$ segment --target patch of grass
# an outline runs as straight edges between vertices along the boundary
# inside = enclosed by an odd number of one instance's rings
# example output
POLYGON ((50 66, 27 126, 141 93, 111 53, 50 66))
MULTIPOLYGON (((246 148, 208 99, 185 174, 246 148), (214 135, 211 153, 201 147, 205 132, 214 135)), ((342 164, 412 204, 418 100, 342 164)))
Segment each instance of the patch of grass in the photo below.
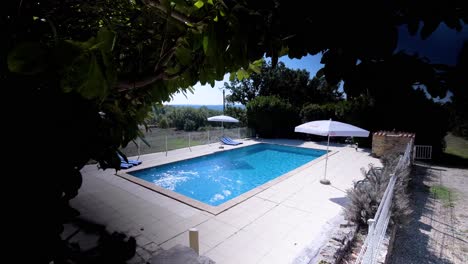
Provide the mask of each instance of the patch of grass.
POLYGON ((465 139, 460 137, 455 136, 449 133, 445 138, 446 145, 446 149, 445 151, 446 153, 461 157, 465 159, 468 159, 468 140, 465 139))
POLYGON ((454 205, 454 201, 455 195, 454 197, 454 192, 447 188, 441 185, 436 185, 431 187, 430 188, 430 192, 433 194, 436 199, 441 200, 445 207, 453 207, 454 205))
MULTIPOLYGON (((170 138, 172 139, 168 139, 167 145, 168 143, 168 149, 171 150, 176 149, 189 147, 189 143, 187 139, 183 138, 170 138)), ((204 142, 193 140, 190 142, 190 146, 200 145, 204 142)))

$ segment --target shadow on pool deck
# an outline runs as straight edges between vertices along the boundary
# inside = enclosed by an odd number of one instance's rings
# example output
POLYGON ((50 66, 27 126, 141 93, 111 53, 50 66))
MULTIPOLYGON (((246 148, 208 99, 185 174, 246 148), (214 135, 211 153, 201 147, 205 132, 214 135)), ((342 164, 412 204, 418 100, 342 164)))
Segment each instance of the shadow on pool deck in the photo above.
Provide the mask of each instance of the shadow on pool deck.
POLYGON ((347 207, 345 206, 349 203, 349 199, 346 197, 337 197, 335 198, 330 198, 329 200, 343 207, 347 207))

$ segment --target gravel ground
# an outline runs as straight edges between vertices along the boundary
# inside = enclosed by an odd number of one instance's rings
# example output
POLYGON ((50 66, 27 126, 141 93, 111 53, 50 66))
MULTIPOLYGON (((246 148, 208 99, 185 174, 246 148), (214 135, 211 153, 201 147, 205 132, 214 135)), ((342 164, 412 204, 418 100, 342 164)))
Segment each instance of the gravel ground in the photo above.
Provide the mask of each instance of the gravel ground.
POLYGON ((413 174, 412 193, 411 201, 413 209, 412 220, 409 224, 398 230, 392 255, 389 262, 393 264, 412 263, 416 264, 431 263, 468 263, 468 169, 462 169, 443 167, 438 167, 422 164, 415 165, 415 173, 413 174), (444 202, 435 198, 430 191, 430 187, 436 185, 441 185, 451 190, 451 203, 444 202))

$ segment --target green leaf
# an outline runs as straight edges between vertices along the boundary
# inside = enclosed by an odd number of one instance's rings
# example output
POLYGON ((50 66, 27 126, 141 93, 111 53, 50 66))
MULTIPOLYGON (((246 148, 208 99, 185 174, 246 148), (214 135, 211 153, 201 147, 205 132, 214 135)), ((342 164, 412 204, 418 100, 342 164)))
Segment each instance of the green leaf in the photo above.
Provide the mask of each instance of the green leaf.
POLYGON ((236 73, 235 72, 231 72, 229 77, 229 81, 231 82, 235 81, 236 75, 236 73))
MULTIPOLYGON (((208 62, 211 64, 216 64, 216 61, 221 59, 221 56, 219 56, 218 49, 218 43, 217 39, 218 39, 216 30, 214 28, 214 24, 210 24, 204 34, 207 37, 206 42, 206 48, 204 47, 205 54, 208 56, 208 62)), ((205 44, 205 40, 204 38, 204 42, 205 44)))
POLYGON ((192 60, 191 50, 188 49, 184 47, 178 47, 175 52, 175 55, 179 62, 183 65, 187 65, 191 64, 192 60))
POLYGON ((288 54, 289 52, 289 48, 287 47, 282 47, 280 51, 279 52, 279 57, 281 57, 288 54))
POLYGON ((259 59, 249 64, 249 70, 259 74, 261 71, 262 66, 264 62, 264 61, 263 57, 262 59, 259 59))
POLYGON ((262 58, 257 60, 256 59, 253 63, 252 61, 252 64, 258 67, 262 67, 263 63, 264 65, 265 60, 262 58))
POLYGON ((74 62, 68 69, 62 79, 61 85, 65 92, 77 91, 82 96, 87 99, 97 99, 95 98, 103 99, 107 94, 109 87, 109 83, 104 74, 103 64, 99 62, 99 53, 85 53, 77 58, 74 62))
POLYGON ((239 81, 240 79, 240 81, 244 79, 249 78, 249 73, 243 69, 241 69, 237 71, 237 77, 239 81))
POLYGON ((160 4, 165 8, 167 9, 165 10, 170 10, 171 8, 171 1, 169 0, 160 0, 160 4))
POLYGON ((213 5, 214 5, 213 0, 207 0, 207 3, 213 5))
POLYGON ((205 85, 207 81, 207 75, 206 71, 202 68, 200 71, 199 78, 199 82, 200 80, 201 85, 205 85))
POLYGON ((325 75, 325 71, 324 68, 321 68, 321 69, 317 71, 316 76, 319 77, 323 77, 325 75))
POLYGON ((165 71, 166 73, 171 75, 176 74, 180 71, 180 67, 179 66, 175 66, 177 67, 167 68, 165 71))
POLYGON ((198 1, 193 5, 199 9, 204 6, 204 3, 200 0, 198 1))
POLYGON ((225 13, 221 10, 219 10, 219 14, 224 17, 225 15, 225 13))
POLYGON ((7 59, 8 69, 12 72, 31 75, 41 72, 45 70, 47 66, 47 56, 46 51, 42 48, 38 42, 25 42, 21 43, 15 47, 10 52, 7 59))
POLYGON ((206 54, 208 50, 208 44, 209 42, 208 37, 206 34, 204 37, 203 35, 203 39, 202 41, 204 53, 206 54))
POLYGON ((96 39, 100 48, 107 52, 111 52, 113 49, 115 44, 116 38, 116 33, 105 28, 101 28, 98 33, 96 39))
POLYGON ((213 20, 216 22, 218 22, 218 16, 216 16, 213 20))
POLYGON ((74 46, 78 49, 82 50, 82 51, 91 49, 96 48, 98 48, 98 46, 96 46, 96 41, 94 37, 92 37, 87 41, 83 42, 71 40, 66 40, 64 41, 74 46), (97 47, 94 47, 95 46, 97 47))
POLYGON ((61 73, 67 69, 74 61, 77 57, 83 54, 84 50, 81 45, 75 45, 76 43, 75 42, 65 41, 58 41, 56 46, 52 54, 54 62, 57 64, 57 73, 61 73))
POLYGON ((260 74, 261 70, 261 68, 253 64, 249 64, 249 70, 250 70, 258 74, 260 74))

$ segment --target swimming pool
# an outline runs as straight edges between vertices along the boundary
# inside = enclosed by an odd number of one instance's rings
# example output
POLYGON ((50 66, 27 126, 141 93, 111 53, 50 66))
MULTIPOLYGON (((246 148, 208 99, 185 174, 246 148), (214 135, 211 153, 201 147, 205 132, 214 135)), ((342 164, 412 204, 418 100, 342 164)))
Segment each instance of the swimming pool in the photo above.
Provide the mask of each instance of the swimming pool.
POLYGON ((140 170, 129 172, 129 174, 163 188, 183 195, 211 206, 218 206, 286 173, 299 167, 325 154, 327 151, 305 148, 262 143, 254 145, 216 153, 140 170))

